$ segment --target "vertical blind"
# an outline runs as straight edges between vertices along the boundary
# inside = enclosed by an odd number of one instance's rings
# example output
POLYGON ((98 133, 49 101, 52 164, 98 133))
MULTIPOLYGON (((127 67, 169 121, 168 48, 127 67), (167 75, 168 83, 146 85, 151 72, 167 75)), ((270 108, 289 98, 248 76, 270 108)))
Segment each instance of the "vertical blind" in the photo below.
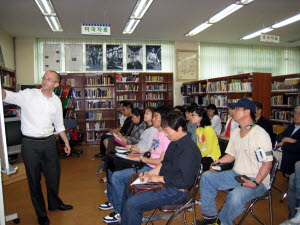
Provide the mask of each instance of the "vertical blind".
MULTIPOLYGON (((43 48, 44 44, 61 44, 61 50, 62 56, 61 58, 62 62, 61 71, 57 72, 74 72, 72 71, 65 71, 65 44, 78 44, 83 45, 87 44, 118 45, 123 45, 123 70, 121 71, 106 70, 106 66, 103 64, 103 71, 88 71, 91 72, 127 72, 126 63, 127 65, 126 49, 126 45, 143 45, 143 72, 173 72, 174 68, 174 41, 157 41, 135 40, 111 39, 89 38, 77 39, 79 38, 69 39, 60 39, 38 38, 36 41, 36 62, 38 74, 38 81, 41 82, 41 78, 45 72, 43 68, 43 48), (146 45, 161 45, 161 59, 162 69, 158 71, 156 70, 146 70, 146 45)), ((85 46, 83 49, 83 64, 85 63, 86 51, 85 53, 85 46)), ((105 57, 106 53, 102 56, 105 57)))
POLYGON ((243 73, 256 72, 265 72, 272 73, 272 76, 300 73, 300 48, 275 47, 271 46, 255 45, 239 45, 227 44, 205 43, 199 43, 199 49, 200 79, 206 79, 243 73))

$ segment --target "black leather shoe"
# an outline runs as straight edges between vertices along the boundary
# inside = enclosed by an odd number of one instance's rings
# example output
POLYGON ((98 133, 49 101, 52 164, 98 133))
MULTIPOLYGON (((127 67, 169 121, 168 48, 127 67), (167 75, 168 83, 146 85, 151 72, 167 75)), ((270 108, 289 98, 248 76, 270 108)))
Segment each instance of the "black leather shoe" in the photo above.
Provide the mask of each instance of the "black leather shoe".
POLYGON ((73 206, 72 205, 62 204, 60 205, 59 205, 57 209, 64 211, 73 209, 73 206))
POLYGON ((38 217, 38 221, 39 225, 49 225, 50 223, 49 219, 46 215, 46 217, 38 217))
POLYGON ((98 153, 100 154, 96 154, 95 157, 96 158, 100 158, 106 156, 104 154, 98 153))
POLYGON ((50 211, 60 210, 64 211, 73 209, 73 206, 71 205, 63 204, 63 203, 56 208, 49 208, 50 211))

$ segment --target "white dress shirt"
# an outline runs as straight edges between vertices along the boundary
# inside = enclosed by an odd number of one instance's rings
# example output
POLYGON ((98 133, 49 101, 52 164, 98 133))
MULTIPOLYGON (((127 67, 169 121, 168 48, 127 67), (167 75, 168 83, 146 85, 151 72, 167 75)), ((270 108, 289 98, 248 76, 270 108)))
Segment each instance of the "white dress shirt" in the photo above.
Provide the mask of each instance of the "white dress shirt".
POLYGON ((24 91, 16 92, 6 91, 6 97, 3 101, 8 103, 17 105, 21 107, 21 130, 23 135, 33 137, 46 137, 52 135, 55 127, 55 132, 59 133, 65 130, 63 122, 63 116, 62 105, 60 100, 53 92, 51 98, 47 98, 42 94, 41 89, 25 89, 24 91))

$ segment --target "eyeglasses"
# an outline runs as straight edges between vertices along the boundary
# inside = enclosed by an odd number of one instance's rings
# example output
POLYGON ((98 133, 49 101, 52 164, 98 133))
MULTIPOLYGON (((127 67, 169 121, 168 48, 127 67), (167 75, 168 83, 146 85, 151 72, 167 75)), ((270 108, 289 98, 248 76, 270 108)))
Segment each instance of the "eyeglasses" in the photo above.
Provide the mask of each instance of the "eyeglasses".
POLYGON ((52 79, 43 77, 42 78, 43 81, 51 82, 58 83, 58 81, 53 81, 52 79))

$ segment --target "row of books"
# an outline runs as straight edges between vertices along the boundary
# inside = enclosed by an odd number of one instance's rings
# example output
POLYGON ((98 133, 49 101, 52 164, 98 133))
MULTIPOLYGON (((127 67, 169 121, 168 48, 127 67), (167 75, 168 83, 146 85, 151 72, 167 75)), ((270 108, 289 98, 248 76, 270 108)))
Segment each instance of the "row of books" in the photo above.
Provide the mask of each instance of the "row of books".
POLYGON ((86 120, 101 120, 102 118, 102 112, 86 112, 86 120))
POLYGON ((55 87, 54 92, 58 97, 62 98, 64 98, 68 97, 71 90, 71 87, 69 86, 64 86, 62 87, 56 88, 55 87))
POLYGON ((163 100, 164 98, 164 93, 158 92, 156 93, 146 93, 146 100, 163 100))
POLYGON ((280 95, 276 96, 272 96, 271 99, 271 105, 274 106, 296 106, 300 105, 300 95, 280 95))
POLYGON ((89 131, 93 130, 94 131, 99 131, 104 129, 102 128, 106 128, 106 124, 105 121, 99 121, 97 122, 87 122, 86 125, 86 130, 89 131))
POLYGON ((1 83, 3 87, 13 87, 15 84, 15 78, 5 71, 2 71, 1 76, 1 83))
POLYGON ((151 75, 152 76, 148 75, 146 77, 146 82, 163 82, 164 78, 163 80, 163 76, 159 75, 156 76, 155 74, 155 76, 151 75))
POLYGON ((114 77, 110 75, 101 75, 99 76, 91 77, 87 77, 85 80, 85 84, 86 86, 90 86, 107 85, 114 85, 114 77))
POLYGON ((85 89, 85 97, 88 98, 112 98, 112 90, 111 92, 110 88, 106 89, 96 88, 87 88, 89 89, 85 89))
POLYGON ((87 132, 86 137, 88 142, 95 141, 100 141, 101 135, 101 133, 97 132, 87 132))
POLYGON ((73 98, 68 97, 66 98, 65 98, 62 104, 63 104, 63 108, 65 109, 69 108, 73 108, 74 106, 75 99, 73 98))
POLYGON ((70 85, 72 87, 76 86, 76 82, 75 78, 71 78, 69 79, 62 79, 61 81, 61 85, 70 85))
POLYGON ((181 89, 181 94, 185 95, 196 94, 206 93, 207 84, 197 83, 195 84, 187 84, 182 86, 181 89))
POLYGON ((274 81, 272 84, 272 89, 273 91, 280 90, 290 90, 288 91, 295 90, 299 90, 300 88, 300 78, 287 78, 289 79, 285 79, 282 83, 282 81, 274 81))
POLYGON ((233 82, 228 84, 228 92, 251 92, 252 90, 252 82, 233 82))
POLYGON ((284 111, 277 109, 273 109, 271 112, 271 119, 277 120, 281 120, 289 122, 293 122, 293 116, 291 112, 292 111, 284 111))
POLYGON ((117 86, 117 90, 118 92, 125 91, 139 91, 139 85, 137 84, 118 84, 117 86))
POLYGON ((167 105, 167 103, 162 101, 158 102, 146 102, 145 105, 146 109, 148 107, 154 107, 154 108, 159 106, 166 105, 167 105))
POLYGON ((214 104, 218 107, 226 107, 227 105, 227 96, 221 95, 215 95, 211 96, 209 100, 209 104, 214 104))
POLYGON ((209 97, 207 96, 194 96, 194 102, 200 106, 207 106, 209 103, 209 97))
POLYGON ((227 81, 225 80, 221 81, 211 82, 207 82, 207 93, 218 92, 227 92, 227 81))
POLYGON ((116 82, 124 83, 127 82, 139 82, 139 75, 125 75, 117 74, 116 77, 116 82))
POLYGON ((83 97, 82 92, 81 90, 76 89, 72 88, 70 92, 69 96, 75 98, 82 98, 83 97))
POLYGON ((86 110, 101 109, 112 109, 113 107, 113 102, 110 100, 88 100, 86 101, 85 102, 85 108, 86 110))
POLYGON ((166 91, 168 90, 167 85, 168 84, 150 84, 146 86, 146 91, 166 91))
POLYGON ((125 94, 118 94, 117 97, 117 101, 133 100, 136 100, 136 94, 132 93, 129 93, 125 94))

